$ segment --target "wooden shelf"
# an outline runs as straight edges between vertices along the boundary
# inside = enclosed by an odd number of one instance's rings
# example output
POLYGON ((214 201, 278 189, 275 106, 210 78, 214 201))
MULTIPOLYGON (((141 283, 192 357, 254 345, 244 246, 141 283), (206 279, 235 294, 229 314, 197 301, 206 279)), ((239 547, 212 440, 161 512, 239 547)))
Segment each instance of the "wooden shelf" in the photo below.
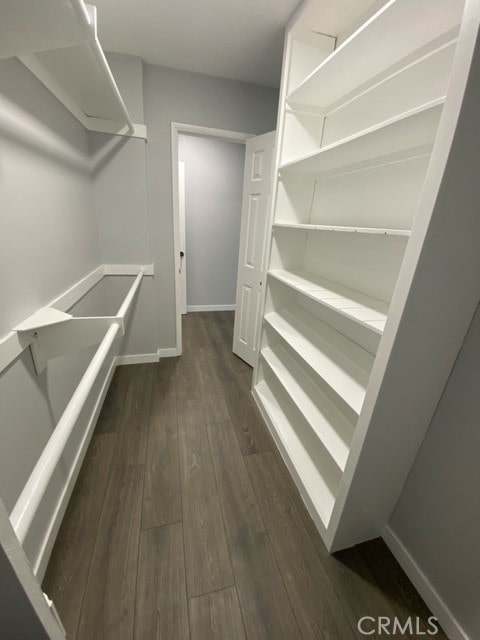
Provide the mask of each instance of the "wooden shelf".
POLYGON ((63 312, 51 307, 43 307, 37 311, 15 327, 14 326, 14 331, 21 331, 19 332, 31 331, 56 324, 62 323, 70 320, 74 317, 71 314, 63 312))
POLYGON ((301 413, 328 453, 343 473, 349 452, 349 447, 353 434, 353 426, 312 379, 295 361, 280 344, 262 349, 261 355, 292 401, 301 413))
POLYGON ((295 307, 267 313, 264 320, 284 341, 316 374, 322 387, 347 415, 353 424, 361 411, 374 358, 371 354, 348 338, 300 307, 295 307))
POLYGON ((347 317, 353 321, 361 324, 373 331, 382 334, 386 321, 388 312, 388 305, 384 302, 375 299, 349 288, 303 271, 269 270, 268 275, 278 280, 298 292, 347 317))
POLYGON ((349 233, 368 234, 386 236, 410 236, 411 231, 407 229, 394 229, 367 227, 357 227, 333 225, 301 224, 303 223, 276 222, 272 225, 276 228, 290 229, 304 231, 336 232, 345 233, 349 233))
POLYGON ((427 43, 448 32, 460 22, 464 4, 463 0, 450 0, 439 4, 438 0, 423 0, 421 19, 411 20, 418 8, 418 0, 391 0, 349 37, 298 86, 288 95, 287 102, 291 105, 300 105, 304 107, 328 112, 330 107, 372 78, 386 72, 391 67, 427 43), (388 41, 388 46, 382 46, 381 55, 372 55, 372 43, 383 43, 388 41))
POLYGON ((0 25, 0 57, 16 56, 57 98, 87 129, 122 135, 132 135, 146 138, 145 126, 133 124, 127 109, 112 74, 97 36, 96 9, 80 0, 50 0, 44 4, 31 0, 10 3, 0 25))
POLYGON ((83 42, 86 36, 85 25, 89 18, 85 5, 79 2, 64 0, 50 0, 43 2, 24 0, 17 0, 13 2, 3 2, 1 10, 0 33, 0 58, 6 58, 51 49, 67 47, 83 42), (84 21, 82 21, 82 11, 84 11, 84 21))
POLYGON ((302 433, 304 438, 300 437, 298 425, 279 402, 270 385, 266 380, 262 380, 254 387, 254 394, 266 417, 277 443, 286 457, 286 461, 293 474, 301 484, 318 514, 323 526, 327 528, 333 510, 340 477, 333 472, 326 464, 322 465, 318 463, 324 456, 324 449, 312 433, 309 439, 307 431, 302 433))
POLYGON ((423 155, 431 152, 443 106, 444 98, 432 101, 332 144, 324 147, 314 152, 280 166, 279 171, 306 174, 317 174, 342 169, 365 166, 380 158, 382 162, 398 160, 423 155))

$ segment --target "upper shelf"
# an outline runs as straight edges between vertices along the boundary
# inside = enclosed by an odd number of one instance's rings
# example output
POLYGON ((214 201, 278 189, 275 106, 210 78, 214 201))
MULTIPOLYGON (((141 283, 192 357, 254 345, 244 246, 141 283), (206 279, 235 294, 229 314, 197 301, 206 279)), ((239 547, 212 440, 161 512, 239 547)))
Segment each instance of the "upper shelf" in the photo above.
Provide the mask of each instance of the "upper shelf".
POLYGON ((63 0, 45 0, 41 2, 29 0, 16 0, 12 2, 3 2, 1 6, 0 37, 0 58, 4 58, 75 45, 85 40, 85 26, 90 20, 86 7, 82 2, 71 2, 63 0))
POLYGON ((2 8, 2 19, 0 25, 0 57, 17 56, 21 61, 63 104, 88 130, 140 137, 146 137, 144 125, 134 125, 112 74, 97 36, 96 7, 83 4, 83 0, 46 0, 40 3, 32 0, 17 0, 7 4, 7 8, 2 8))
POLYGON ((418 0, 390 0, 375 14, 348 38, 297 87, 286 97, 289 104, 307 106, 326 113, 331 106, 375 76, 380 74, 428 42, 432 41, 456 27, 460 22, 464 6, 464 0, 422 0, 421 17, 414 21, 410 18, 418 12, 418 0), (379 45, 388 39, 388 46, 375 53, 373 42, 379 45))
POLYGON ((388 236, 401 236, 406 237, 410 236, 411 231, 407 229, 384 228, 368 227, 356 227, 341 225, 328 225, 322 224, 300 223, 282 222, 274 222, 273 227, 276 228, 289 229, 301 231, 337 232, 342 233, 351 233, 375 235, 388 236))
POLYGON ((370 163, 374 159, 379 159, 383 162, 391 162, 407 157, 412 157, 418 155, 425 155, 431 152, 443 106, 445 98, 443 97, 403 113, 395 117, 329 145, 302 157, 284 164, 280 166, 280 172, 285 171, 306 174, 315 174, 347 168, 358 168, 366 163, 370 163))

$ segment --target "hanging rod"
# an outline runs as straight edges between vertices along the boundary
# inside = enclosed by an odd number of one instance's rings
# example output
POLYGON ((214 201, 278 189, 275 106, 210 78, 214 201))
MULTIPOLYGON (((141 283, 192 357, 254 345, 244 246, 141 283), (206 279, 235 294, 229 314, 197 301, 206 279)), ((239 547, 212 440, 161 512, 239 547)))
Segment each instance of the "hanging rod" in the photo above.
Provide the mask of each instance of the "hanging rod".
MULTIPOLYGON (((29 477, 10 515, 10 520, 20 542, 23 543, 55 470, 80 414, 109 352, 112 345, 120 330, 120 324, 112 324, 108 329, 62 415, 29 477)), ((142 280, 145 270, 142 268, 128 292, 116 316, 123 321, 126 317, 142 280)))

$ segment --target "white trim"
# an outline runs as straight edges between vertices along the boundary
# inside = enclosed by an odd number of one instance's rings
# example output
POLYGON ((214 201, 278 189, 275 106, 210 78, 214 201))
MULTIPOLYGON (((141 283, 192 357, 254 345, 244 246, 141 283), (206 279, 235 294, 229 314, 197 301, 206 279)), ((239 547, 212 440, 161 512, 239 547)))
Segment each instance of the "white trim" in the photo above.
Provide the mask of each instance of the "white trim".
POLYGON ((154 276, 154 267, 153 263, 149 264, 142 265, 114 264, 108 264, 104 265, 105 275, 110 276, 117 276, 115 275, 125 276, 138 275, 141 269, 144 269, 144 276, 154 276))
POLYGON ((93 434, 105 398, 109 388, 116 366, 117 357, 113 357, 106 377, 104 381, 87 424, 84 436, 81 442, 76 456, 69 474, 64 488, 51 519, 38 555, 34 564, 34 572, 40 583, 44 576, 51 553, 62 521, 82 465, 87 450, 93 434))
POLYGON ((439 622, 448 637, 452 640, 473 640, 469 636, 463 629, 460 623, 436 590, 428 578, 394 531, 386 524, 382 536, 385 542, 425 602, 439 622))
POLYGON ((163 358, 176 357, 177 355, 181 355, 181 353, 179 354, 176 347, 171 347, 173 348, 159 348, 157 351, 158 357, 159 359, 163 358))
POLYGON ((234 303, 229 305, 187 305, 186 310, 187 308, 187 313, 190 312, 213 311, 228 311, 235 310, 236 306, 234 303))
POLYGON ((176 330, 176 355, 182 355, 182 303, 179 256, 180 250, 179 205, 178 150, 178 140, 179 134, 190 134, 218 138, 227 141, 233 141, 244 143, 250 138, 257 134, 239 132, 175 122, 171 122, 171 160, 172 182, 173 222, 174 238, 175 298, 176 330))
POLYGON ((147 353, 143 354, 139 354, 123 355, 117 356, 115 362, 116 366, 127 365, 139 364, 150 363, 158 362, 159 358, 158 353, 147 353))
POLYGON ((147 140, 147 128, 145 124, 132 123, 133 131, 130 133, 127 125, 100 118, 85 116, 83 119, 84 126, 90 131, 103 133, 120 136, 147 140))
MULTIPOLYGON (((123 276, 138 275, 141 269, 145 269, 144 275, 154 276, 154 269, 153 264, 145 265, 114 265, 102 264, 97 267, 44 306, 48 307, 52 307, 60 311, 66 312, 94 287, 105 275, 118 275, 123 276)), ((0 340, 0 374, 31 344, 32 336, 28 335, 21 336, 15 331, 10 331, 7 335, 0 340)))

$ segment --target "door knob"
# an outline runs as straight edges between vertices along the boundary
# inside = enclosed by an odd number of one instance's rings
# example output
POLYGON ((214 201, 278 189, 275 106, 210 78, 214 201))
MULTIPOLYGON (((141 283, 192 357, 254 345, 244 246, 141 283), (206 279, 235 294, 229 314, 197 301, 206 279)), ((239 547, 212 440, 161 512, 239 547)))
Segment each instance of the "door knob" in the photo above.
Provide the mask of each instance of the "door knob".
POLYGON ((184 253, 183 251, 180 251, 180 257, 183 258, 185 254, 184 253))

